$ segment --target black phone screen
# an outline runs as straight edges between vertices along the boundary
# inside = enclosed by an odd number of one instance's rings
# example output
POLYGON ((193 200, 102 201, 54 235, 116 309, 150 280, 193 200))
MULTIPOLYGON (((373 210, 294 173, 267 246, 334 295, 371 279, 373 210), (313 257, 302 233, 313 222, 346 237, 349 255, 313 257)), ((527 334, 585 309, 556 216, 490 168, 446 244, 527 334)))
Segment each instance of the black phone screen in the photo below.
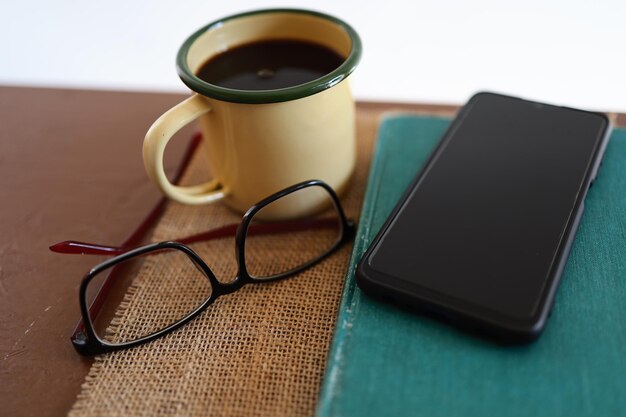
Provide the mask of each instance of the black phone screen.
POLYGON ((477 94, 445 137, 396 215, 371 252, 368 264, 372 269, 446 296, 518 319, 526 319, 535 312, 540 295, 551 272, 569 221, 575 213, 578 194, 586 192, 586 176, 590 171, 607 127, 606 118, 597 114, 531 102, 509 97, 490 94, 477 94))

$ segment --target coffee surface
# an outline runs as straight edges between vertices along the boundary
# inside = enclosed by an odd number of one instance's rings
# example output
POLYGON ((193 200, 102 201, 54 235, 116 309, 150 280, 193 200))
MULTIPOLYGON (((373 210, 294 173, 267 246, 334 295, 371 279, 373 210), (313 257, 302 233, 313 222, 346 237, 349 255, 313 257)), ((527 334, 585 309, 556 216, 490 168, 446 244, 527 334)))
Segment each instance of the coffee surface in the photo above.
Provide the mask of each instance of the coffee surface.
POLYGON ((242 45, 226 51, 211 58, 201 66, 197 73, 198 77, 211 84, 227 88, 242 90, 270 90, 291 87, 311 81, 326 75, 340 66, 344 59, 335 52, 325 47, 313 43, 291 40, 274 40, 256 42, 242 45))

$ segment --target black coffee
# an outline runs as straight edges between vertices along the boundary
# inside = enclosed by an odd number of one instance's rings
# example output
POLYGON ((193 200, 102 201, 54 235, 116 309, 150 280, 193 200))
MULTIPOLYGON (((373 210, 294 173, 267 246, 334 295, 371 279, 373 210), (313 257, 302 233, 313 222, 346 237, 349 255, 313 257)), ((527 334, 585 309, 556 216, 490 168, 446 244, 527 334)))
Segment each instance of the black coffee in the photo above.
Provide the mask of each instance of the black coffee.
POLYGON ((198 77, 211 84, 223 87, 242 90, 269 90, 289 87, 305 83, 324 76, 339 67, 344 60, 340 55, 325 47, 313 43, 290 40, 273 40, 251 43, 236 47, 213 57, 203 64, 197 73, 198 77))

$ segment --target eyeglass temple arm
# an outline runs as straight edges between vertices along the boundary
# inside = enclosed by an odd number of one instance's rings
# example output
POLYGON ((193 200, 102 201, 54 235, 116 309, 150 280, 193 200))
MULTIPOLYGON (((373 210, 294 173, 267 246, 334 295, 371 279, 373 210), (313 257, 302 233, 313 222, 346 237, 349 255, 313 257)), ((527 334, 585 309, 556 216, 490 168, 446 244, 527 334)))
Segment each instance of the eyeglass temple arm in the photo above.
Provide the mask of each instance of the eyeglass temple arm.
MULTIPOLYGON (((280 233, 309 230, 317 228, 330 228, 337 225, 335 218, 322 218, 320 219, 307 219, 273 223, 260 223, 250 225, 248 229, 248 236, 280 233)), ((110 246, 69 240, 49 246, 51 251, 60 253, 69 254, 110 255, 119 255, 133 249, 133 247, 124 247, 110 246)), ((238 224, 231 224, 216 229, 176 240, 178 243, 189 244, 232 236, 236 234, 238 224)))
POLYGON ((118 255, 127 251, 121 247, 99 245, 95 244, 69 240, 71 241, 63 241, 50 246, 49 249, 54 252, 66 254, 82 254, 105 255, 118 255))
MULTIPOLYGON (((133 249, 133 247, 124 247, 111 246, 75 241, 70 240, 58 243, 50 246, 50 251, 67 254, 81 254, 104 255, 119 255, 133 249)), ((207 240, 216 239, 235 235, 238 224, 230 224, 217 229, 176 240, 178 243, 189 244, 207 240)))

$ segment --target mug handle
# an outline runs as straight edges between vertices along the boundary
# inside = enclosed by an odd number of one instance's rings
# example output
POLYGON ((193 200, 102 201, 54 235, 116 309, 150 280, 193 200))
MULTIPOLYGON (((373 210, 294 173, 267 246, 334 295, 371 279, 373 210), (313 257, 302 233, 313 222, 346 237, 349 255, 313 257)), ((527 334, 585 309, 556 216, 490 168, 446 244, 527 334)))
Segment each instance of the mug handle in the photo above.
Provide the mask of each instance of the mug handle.
POLYGON ((211 108, 202 96, 195 94, 167 111, 154 122, 146 134, 143 145, 143 158, 146 171, 151 180, 159 187, 164 194, 176 201, 182 203, 195 205, 209 203, 222 199, 225 195, 225 191, 218 181, 214 180, 201 184, 190 186, 180 186, 172 184, 167 178, 164 170, 163 159, 166 146, 169 141, 176 132, 200 116, 211 111, 211 108))

